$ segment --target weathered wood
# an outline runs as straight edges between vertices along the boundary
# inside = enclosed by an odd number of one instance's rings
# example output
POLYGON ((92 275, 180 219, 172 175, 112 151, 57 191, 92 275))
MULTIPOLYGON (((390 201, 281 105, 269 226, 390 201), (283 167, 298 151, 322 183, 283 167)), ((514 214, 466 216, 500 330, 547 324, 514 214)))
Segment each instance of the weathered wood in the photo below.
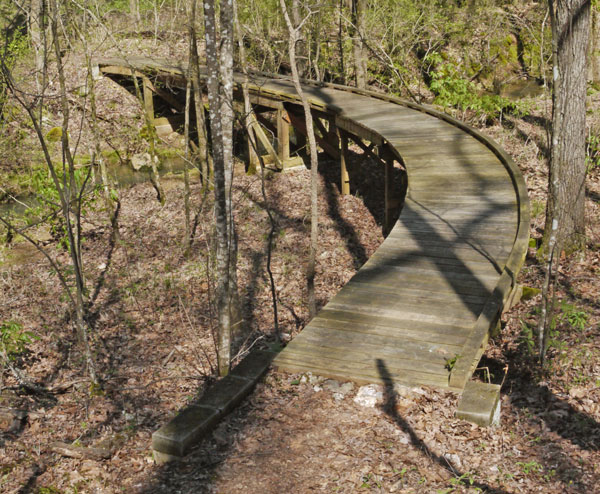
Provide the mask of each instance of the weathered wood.
POLYGON ((359 383, 370 383, 375 382, 380 383, 392 381, 409 386, 420 386, 425 385, 448 388, 448 377, 442 374, 433 374, 419 371, 415 369, 397 368, 394 364, 381 359, 380 365, 385 368, 385 374, 379 369, 377 359, 373 359, 368 363, 359 363, 348 360, 340 360, 329 358, 325 355, 316 355, 306 352, 289 353, 285 352, 279 355, 273 365, 280 370, 298 371, 302 372, 311 371, 315 374, 345 380, 349 379, 359 383))
MULTIPOLYGON (((339 159, 340 155, 340 150, 333 146, 326 140, 319 136, 315 132, 315 138, 319 146, 326 152, 335 159, 339 159)), ((307 131, 305 122, 303 117, 290 112, 288 114, 293 125, 298 130, 305 136, 307 135, 307 131)), ((315 122, 319 120, 316 118, 315 122)))
POLYGON ((109 459, 112 455, 112 453, 109 449, 101 448, 77 446, 61 442, 54 442, 49 445, 50 450, 63 456, 80 459, 104 460, 109 459))
POLYGON ((347 168, 348 152, 348 138, 345 132, 341 131, 336 127, 340 144, 340 178, 341 182, 340 187, 340 193, 343 195, 348 195, 350 192, 350 181, 348 172, 347 168))
MULTIPOLYGON (((391 227, 396 190, 391 181, 394 159, 405 165, 408 177, 408 194, 399 220, 374 255, 277 359, 277 365, 288 370, 313 371, 323 375, 364 382, 380 381, 386 375, 396 382, 433 385, 460 389, 472 371, 486 341, 488 332, 510 293, 527 248, 529 214, 526 188, 516 165, 494 142, 468 126, 432 109, 381 94, 337 85, 304 81, 305 90, 315 116, 329 122, 327 126, 318 120, 318 145, 341 162, 341 194, 350 193, 347 171, 347 137, 352 138, 369 157, 384 164, 386 177, 384 201, 387 226, 391 227), (453 356, 460 355, 450 374, 442 357, 429 351, 440 347, 453 356), (380 157, 374 151, 375 147, 387 150, 380 157)), ((303 118, 299 115, 300 101, 291 82, 283 77, 256 73, 250 85, 251 96, 256 104, 278 110, 277 133, 280 142, 276 153, 280 158, 285 155, 284 107, 298 137, 305 133, 303 118)), ((139 57, 124 63, 108 59, 100 69, 126 76, 134 71, 157 80, 177 80, 185 73, 184 68, 139 57)))
POLYGON ((310 324, 310 328, 316 328, 351 331, 362 334, 364 339, 374 335, 391 337, 395 338, 395 345, 401 346, 406 341, 415 341, 427 343, 437 343, 441 341, 447 345, 463 346, 469 334, 459 333, 464 327, 460 325, 456 326, 440 326, 433 323, 428 325, 420 323, 417 330, 414 321, 400 321, 394 319, 391 326, 375 325, 372 318, 363 318, 364 322, 356 322, 361 320, 356 313, 335 311, 334 309, 328 309, 325 313, 314 318, 310 324), (352 321, 345 320, 344 314, 352 316, 352 321))
POLYGON ((254 134, 265 148, 268 154, 279 169, 283 169, 284 166, 277 152, 268 138, 260 125, 254 116, 255 115, 250 115, 250 120, 251 128, 254 134))
POLYGON ((289 159, 290 155, 290 119, 285 110, 281 109, 277 111, 277 124, 278 154, 281 161, 289 159))
POLYGON ((386 153, 384 157, 385 166, 384 191, 384 230, 386 234, 393 228, 394 213, 397 207, 393 202, 394 196, 394 183, 393 179, 394 175, 394 161, 393 156, 388 153, 386 153))
POLYGON ((149 122, 154 122, 155 114, 154 112, 153 93, 150 87, 150 82, 148 78, 143 78, 143 91, 144 109, 146 113, 149 122))
POLYGON ((448 371, 445 367, 448 359, 452 358, 459 351, 461 347, 449 347, 453 352, 443 348, 429 352, 431 346, 407 341, 404 345, 398 345, 399 341, 392 341, 384 337, 378 338, 374 336, 370 338, 374 343, 370 345, 364 335, 332 330, 320 330, 316 328, 295 338, 288 346, 288 353, 306 354, 316 357, 324 357, 328 359, 345 360, 349 351, 353 356, 352 362, 358 364, 371 365, 376 358, 385 359, 396 369, 415 370, 415 365, 419 365, 419 372, 442 375, 448 380, 448 371))

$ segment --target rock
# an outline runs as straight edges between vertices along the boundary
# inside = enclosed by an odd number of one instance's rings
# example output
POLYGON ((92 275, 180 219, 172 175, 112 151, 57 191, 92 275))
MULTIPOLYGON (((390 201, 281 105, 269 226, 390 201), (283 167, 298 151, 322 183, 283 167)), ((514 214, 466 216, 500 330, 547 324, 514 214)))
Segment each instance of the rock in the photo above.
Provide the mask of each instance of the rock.
POLYGON ((337 381, 332 379, 328 379, 322 383, 324 384, 322 385, 323 389, 327 390, 333 393, 337 392, 340 388, 340 383, 337 381))
POLYGON ((342 384, 336 380, 330 379, 326 379, 322 385, 323 389, 330 391, 333 395, 334 400, 339 401, 343 400, 354 388, 353 383, 349 382, 342 384))
POLYGON ((450 463, 450 465, 456 469, 461 469, 462 467, 462 463, 459 456, 455 454, 450 454, 448 453, 443 455, 444 459, 450 463))
POLYGON ((382 402, 383 398, 383 393, 380 386, 372 384, 360 387, 354 399, 354 402, 361 406, 372 408, 378 403, 382 402))
POLYGON ((350 382, 343 383, 340 387, 338 392, 334 393, 334 399, 338 401, 342 400, 343 399, 350 393, 354 390, 354 384, 350 382))
POLYGON ((406 398, 415 398, 416 396, 423 395, 427 392, 422 388, 418 387, 410 387, 396 383, 394 385, 394 391, 399 397, 406 398))
POLYGON ((587 389, 582 387, 572 387, 569 391, 569 395, 571 398, 580 399, 585 397, 588 393, 587 389))
MULTIPOLYGON (((138 153, 132 156, 130 160, 132 166, 134 170, 138 171, 145 170, 150 170, 152 166, 152 158, 148 152, 138 153)), ((155 155, 154 159, 156 164, 158 164, 158 159, 155 155)))
POLYGON ((411 441, 409 436, 407 435, 402 435, 398 440, 399 443, 403 445, 408 445, 411 441))

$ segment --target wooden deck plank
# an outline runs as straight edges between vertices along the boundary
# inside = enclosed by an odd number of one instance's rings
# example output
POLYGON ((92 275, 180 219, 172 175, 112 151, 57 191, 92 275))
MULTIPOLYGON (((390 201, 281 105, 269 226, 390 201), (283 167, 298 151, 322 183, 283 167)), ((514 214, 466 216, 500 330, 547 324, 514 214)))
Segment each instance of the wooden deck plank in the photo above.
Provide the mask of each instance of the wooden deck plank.
POLYGON ((476 295, 481 294, 486 296, 491 294, 491 282, 483 283, 477 282, 467 283, 469 282, 447 280, 442 277, 435 279, 431 279, 426 277, 408 276, 398 279, 397 275, 386 270, 381 270, 374 272, 374 269, 369 272, 360 272, 355 275, 354 281, 371 285, 390 288, 396 287, 413 288, 419 290, 423 290, 428 289, 433 292, 439 293, 454 292, 460 295, 476 295))
POLYGON ((379 314, 390 319, 407 320, 412 320, 416 322, 424 322, 436 324, 446 323, 458 325, 462 324, 469 325, 475 321, 474 314, 463 310, 455 311, 448 310, 446 315, 440 313, 440 311, 433 311, 431 307, 413 307, 413 311, 405 305, 396 307, 392 306, 387 306, 383 303, 370 305, 366 303, 358 303, 354 300, 350 302, 340 299, 333 298, 327 305, 328 309, 339 310, 352 311, 358 314, 366 315, 370 316, 379 314))
POLYGON ((448 321, 444 321, 441 323, 431 323, 424 320, 415 325, 416 321, 409 318, 409 314, 405 314, 400 317, 388 317, 382 314, 372 315, 366 315, 350 310, 346 310, 333 308, 326 305, 313 320, 322 319, 347 323, 353 327, 372 325, 374 331, 387 331, 387 329, 400 333, 411 334, 423 334, 423 340, 428 340, 431 335, 454 335, 458 337, 468 337, 471 333, 472 327, 468 325, 457 324, 453 324, 448 321))
POLYGON ((495 241, 498 243, 510 243, 505 239, 511 235, 508 233, 513 225, 504 223, 499 227, 491 227, 486 224, 472 224, 456 225, 441 222, 437 224, 425 223, 415 223, 411 224, 398 221, 389 234, 392 238, 397 237, 405 237, 409 235, 417 238, 422 235, 427 234, 435 235, 449 242, 462 239, 466 241, 473 241, 478 239, 495 241), (508 227, 506 232, 502 227, 508 227))
POLYGON ((428 316, 420 320, 436 323, 449 323, 460 324, 464 321, 468 323, 474 320, 473 312, 469 313, 463 306, 458 304, 452 305, 432 304, 431 299, 421 298, 409 299, 392 295, 382 295, 373 291, 361 290, 362 287, 356 287, 357 291, 340 291, 326 306, 333 309, 351 310, 360 313, 375 313, 394 318, 408 318, 412 316, 415 320, 419 320, 419 313, 428 316))
POLYGON ((392 369, 414 372, 420 374, 427 374, 436 379, 448 379, 449 373, 446 368, 447 360, 452 358, 456 355, 431 357, 437 360, 423 360, 421 354, 414 354, 401 347, 376 347, 362 350, 358 348, 352 351, 352 360, 348 359, 348 350, 344 348, 339 348, 334 345, 322 345, 307 341, 305 337, 298 337, 288 345, 289 349, 288 353, 297 356, 301 355, 313 359, 333 361, 336 366, 345 366, 349 368, 367 369, 373 366, 377 359, 384 360, 392 369))
POLYGON ((459 345, 452 345, 445 342, 429 342, 403 338, 401 334, 394 336, 369 334, 365 335, 364 333, 337 329, 330 327, 319 327, 311 325, 288 345, 291 351, 300 347, 310 347, 331 349, 332 356, 346 356, 355 352, 365 361, 369 361, 374 357, 384 357, 391 360, 418 361, 426 365, 422 368, 432 373, 445 372, 444 368, 448 359, 460 353, 464 343, 459 345))
POLYGON ((281 370, 306 372, 311 371, 316 374, 346 380, 351 380, 359 383, 384 382, 385 378, 410 386, 418 386, 427 385, 437 387, 449 387, 448 382, 449 377, 439 374, 433 374, 422 372, 417 369, 396 368, 393 364, 382 359, 380 365, 386 370, 381 373, 376 359, 368 363, 357 363, 316 356, 306 353, 282 353, 274 361, 275 366, 281 370))
MULTIPOLYGON (((444 331, 441 331, 437 325, 432 324, 426 326, 422 323, 416 326, 413 321, 409 324, 404 321, 392 320, 393 327, 389 326, 373 325, 371 320, 365 323, 336 319, 332 318, 337 312, 332 309, 328 309, 328 312, 323 316, 318 316, 314 318, 306 328, 320 328, 326 330, 332 329, 333 330, 350 331, 361 334, 365 337, 376 336, 383 336, 390 337, 395 339, 395 344, 401 346, 403 341, 414 341, 434 344, 443 341, 444 344, 454 346, 463 346, 467 340, 468 336, 462 325, 457 327, 463 333, 453 330, 457 328, 443 326, 444 331)), ((355 316, 358 314, 351 314, 355 316)))

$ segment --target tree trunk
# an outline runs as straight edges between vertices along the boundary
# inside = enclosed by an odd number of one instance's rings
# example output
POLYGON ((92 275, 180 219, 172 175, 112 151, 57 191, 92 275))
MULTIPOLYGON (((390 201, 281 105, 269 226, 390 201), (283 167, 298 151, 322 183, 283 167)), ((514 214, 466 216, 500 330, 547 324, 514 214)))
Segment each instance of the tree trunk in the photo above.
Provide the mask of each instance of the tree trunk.
POLYGON ((316 142, 314 132, 313 121, 310 106, 308 100, 300 84, 300 79, 296 57, 296 44, 300 38, 299 28, 303 23, 303 21, 298 24, 293 24, 288 14, 285 0, 280 0, 280 4, 289 32, 289 37, 288 48, 294 84, 298 95, 301 99, 304 111, 309 147, 311 162, 311 235, 309 259, 307 270, 307 280, 309 311, 312 319, 316 314, 315 273, 316 271, 316 253, 318 245, 318 160, 316 142))
POLYGON ((185 142, 184 157, 184 224, 185 228, 184 241, 184 248, 186 255, 191 245, 192 238, 191 233, 190 210, 190 184, 188 167, 190 160, 190 110, 191 88, 192 84, 191 71, 189 67, 186 76, 187 81, 186 86, 185 114, 184 117, 184 138, 185 142))
POLYGON ((591 26, 589 50, 589 65, 588 80, 595 84, 600 84, 600 6, 594 3, 591 10, 591 26))
POLYGON ((135 25, 135 30, 138 31, 139 29, 139 24, 141 20, 139 8, 139 0, 129 0, 129 9, 131 18, 135 25))
POLYGON ((353 30, 354 34, 352 38, 353 42, 354 60, 356 82, 356 86, 363 89, 366 88, 367 82, 367 55, 363 40, 365 35, 364 19, 364 15, 366 8, 366 0, 352 0, 352 21, 354 26, 353 30))
POLYGON ((222 377, 229 372, 231 356, 232 327, 238 322, 236 317, 238 313, 236 262, 237 258, 237 242, 231 201, 233 170, 233 2, 223 2, 220 6, 220 25, 218 30, 214 0, 208 0, 204 2, 208 81, 208 93, 214 166, 214 181, 216 232, 216 253, 217 275, 216 300, 218 316, 218 361, 219 373, 222 377))
POLYGON ((340 63, 340 83, 346 85, 345 68, 344 45, 344 37, 343 39, 344 31, 343 27, 344 25, 344 0, 339 0, 338 13, 338 48, 340 63))
POLYGON ((585 177, 586 173, 585 152, 585 112, 587 75, 586 66, 586 50, 588 45, 590 18, 590 0, 550 0, 550 7, 553 37, 553 54, 554 60, 553 83, 553 104, 552 141, 548 199, 546 211, 546 221, 543 245, 543 252, 548 252, 554 222, 556 231, 556 243, 558 247, 558 255, 563 250, 570 252, 581 249, 585 246, 585 177))
POLYGON ((28 29, 30 36, 35 58, 36 76, 36 80, 38 84, 38 91, 40 90, 42 84, 40 78, 44 68, 46 50, 45 29, 45 5, 44 0, 31 0, 28 22, 28 29))
POLYGON ((76 324, 79 336, 84 348, 84 352, 88 373, 95 386, 98 382, 89 340, 89 331, 87 317, 87 293, 82 259, 81 238, 81 218, 82 196, 85 190, 85 183, 78 186, 75 176, 75 164, 70 145, 69 136, 69 122, 70 118, 68 92, 61 54, 60 40, 58 30, 60 7, 58 0, 54 0, 51 5, 50 12, 50 20, 52 35, 52 42, 57 63, 58 78, 60 91, 60 100, 63 118, 61 135, 63 170, 66 177, 62 179, 62 186, 51 160, 47 162, 59 196, 69 244, 69 249, 75 281, 75 300, 76 324))
POLYGON ((193 95, 195 108, 198 150, 200 162, 200 172, 204 190, 207 190, 211 172, 213 168, 212 157, 208 150, 208 141, 204 108, 201 90, 201 83, 199 69, 199 60, 197 44, 196 27, 196 0, 191 0, 191 15, 189 28, 190 46, 190 59, 193 87, 193 95))

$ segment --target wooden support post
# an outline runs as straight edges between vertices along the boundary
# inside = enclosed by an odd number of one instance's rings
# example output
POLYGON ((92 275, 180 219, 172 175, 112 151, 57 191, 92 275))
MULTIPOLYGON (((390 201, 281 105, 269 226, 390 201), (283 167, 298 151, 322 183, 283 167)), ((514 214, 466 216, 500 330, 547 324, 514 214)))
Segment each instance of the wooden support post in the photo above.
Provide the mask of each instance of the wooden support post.
POLYGON ((325 140, 326 139, 328 138, 329 134, 328 130, 325 127, 318 116, 315 116, 313 120, 314 126, 319 132, 321 134, 321 138, 325 140))
POLYGON ((250 129, 254 132, 254 136, 261 142, 270 157, 279 169, 282 170, 284 166, 282 160, 280 160, 279 156, 254 115, 252 113, 251 118, 252 125, 250 129))
POLYGON ((307 140, 305 135, 301 131, 294 127, 294 132, 296 147, 297 150, 301 149, 305 149, 307 146, 307 140))
MULTIPOLYGON (((323 138, 316 133, 315 134, 315 139, 318 145, 334 159, 339 159, 340 153, 339 147, 332 146, 328 140, 323 138)), ((292 123, 296 130, 300 132, 306 136, 307 131, 306 126, 303 115, 299 115, 289 112, 288 114, 292 123)), ((316 123, 319 119, 315 119, 314 122, 316 123)))
POLYGON ((335 122, 335 116, 329 116, 328 121, 328 137, 332 144, 336 146, 337 148, 339 145, 339 137, 336 123, 335 122))
POLYGON ((154 123, 155 116, 154 113, 154 105, 153 100, 154 94, 151 88, 153 86, 147 77, 143 77, 143 89, 144 109, 147 115, 149 122, 154 123))
POLYGON ((257 153, 258 149, 258 142, 251 122, 246 130, 247 140, 248 171, 253 173, 257 170, 259 165, 260 165, 259 158, 257 153))
POLYGON ((277 128, 278 150, 279 157, 282 162, 290 158, 290 121, 286 111, 280 108, 277 112, 277 128))
POLYGON ((348 138, 346 132, 341 131, 338 127, 337 132, 338 139, 340 143, 340 165, 341 169, 340 171, 341 179, 340 190, 342 195, 346 195, 350 194, 350 184, 349 175, 347 169, 348 147, 348 138))

